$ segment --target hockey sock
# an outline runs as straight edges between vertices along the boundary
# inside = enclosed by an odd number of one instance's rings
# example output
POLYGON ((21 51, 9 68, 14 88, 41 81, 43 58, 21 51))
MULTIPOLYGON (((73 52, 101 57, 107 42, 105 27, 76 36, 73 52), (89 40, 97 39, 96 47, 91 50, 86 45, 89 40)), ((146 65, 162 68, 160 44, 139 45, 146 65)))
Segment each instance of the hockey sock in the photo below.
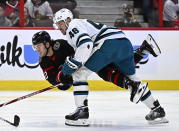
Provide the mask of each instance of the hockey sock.
POLYGON ((84 102, 85 102, 86 99, 87 101, 89 86, 88 88, 88 83, 87 82, 83 82, 79 81, 81 82, 74 82, 73 87, 74 85, 74 93, 73 91, 74 95, 75 103, 77 107, 81 107, 86 106, 84 102))
POLYGON ((156 106, 154 104, 155 100, 151 94, 151 93, 150 89, 141 99, 141 103, 142 102, 150 109, 154 108, 156 106))

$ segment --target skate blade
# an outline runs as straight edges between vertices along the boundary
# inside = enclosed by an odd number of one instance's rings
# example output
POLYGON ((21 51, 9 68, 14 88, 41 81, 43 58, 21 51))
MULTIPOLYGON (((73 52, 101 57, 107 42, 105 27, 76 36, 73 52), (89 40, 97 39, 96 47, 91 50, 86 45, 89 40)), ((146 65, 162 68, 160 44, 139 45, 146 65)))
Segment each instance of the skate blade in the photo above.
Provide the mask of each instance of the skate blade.
POLYGON ((154 38, 153 38, 151 34, 149 34, 149 40, 151 37, 151 43, 152 41, 151 45, 153 48, 153 50, 155 54, 154 58, 155 57, 156 57, 161 54, 161 51, 157 43, 154 38))
POLYGON ((66 118, 65 124, 69 126, 89 126, 89 122, 88 119, 84 119, 72 120, 67 120, 66 118))
POLYGON ((158 124, 169 123, 169 122, 166 118, 162 117, 164 118, 159 118, 155 120, 148 121, 149 124, 152 125, 158 124))

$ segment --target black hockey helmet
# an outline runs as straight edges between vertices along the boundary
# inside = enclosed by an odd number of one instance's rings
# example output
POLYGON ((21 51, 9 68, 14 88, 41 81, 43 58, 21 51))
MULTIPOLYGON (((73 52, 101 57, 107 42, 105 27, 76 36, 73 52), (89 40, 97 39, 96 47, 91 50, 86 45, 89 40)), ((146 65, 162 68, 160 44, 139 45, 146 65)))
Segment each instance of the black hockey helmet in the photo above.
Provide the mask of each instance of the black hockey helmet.
POLYGON ((32 38, 32 42, 34 46, 39 44, 40 43, 44 43, 44 44, 48 42, 51 44, 51 38, 48 32, 44 31, 40 31, 40 32, 35 33, 32 38))

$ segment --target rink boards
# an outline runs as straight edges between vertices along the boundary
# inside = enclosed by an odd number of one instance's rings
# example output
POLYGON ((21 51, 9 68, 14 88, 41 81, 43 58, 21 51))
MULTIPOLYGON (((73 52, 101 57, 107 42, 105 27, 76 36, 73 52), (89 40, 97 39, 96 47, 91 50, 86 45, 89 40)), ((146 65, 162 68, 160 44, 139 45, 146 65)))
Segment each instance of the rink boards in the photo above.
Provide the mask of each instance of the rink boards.
MULTIPOLYGON (((44 81, 34 81, 30 80, 32 81, 0 81, 0 90, 23 90, 33 90, 42 89, 51 86, 48 82, 44 81)), ((149 84, 149 88, 152 90, 179 90, 179 81, 177 80, 147 80, 147 81, 149 84)), ((121 90, 125 90, 111 83, 102 81, 103 80, 88 80, 89 85, 89 89, 92 91, 106 91, 121 90)), ((68 90, 70 91, 74 88, 72 87, 68 90)), ((52 89, 55 90, 59 90, 57 89, 52 89)))
MULTIPOLYGON (((0 37, 1 35, 0 42, 0 90, 35 90, 49 86, 51 85, 45 81, 43 74, 38 64, 38 55, 33 49, 31 45, 31 39, 34 33, 41 30, 24 29, 20 30, 10 29, 12 30, 6 29, 0 31, 0 37)), ((134 48, 136 48, 140 45, 147 35, 148 33, 152 34, 158 43, 161 49, 162 53, 159 57, 155 58, 152 56, 148 56, 143 60, 145 64, 139 64, 138 67, 137 72, 139 76, 142 80, 149 81, 150 89, 157 90, 179 90, 179 55, 178 51, 179 47, 178 40, 179 42, 179 32, 176 30, 171 31, 163 30, 155 30, 151 31, 137 30, 128 31, 124 31, 133 44, 134 48)), ((94 73, 89 76, 89 80, 90 90, 120 90, 122 89, 112 84, 103 81, 94 73)), ((51 30, 47 30, 50 34, 53 39, 61 39, 65 38, 59 31, 51 30)))

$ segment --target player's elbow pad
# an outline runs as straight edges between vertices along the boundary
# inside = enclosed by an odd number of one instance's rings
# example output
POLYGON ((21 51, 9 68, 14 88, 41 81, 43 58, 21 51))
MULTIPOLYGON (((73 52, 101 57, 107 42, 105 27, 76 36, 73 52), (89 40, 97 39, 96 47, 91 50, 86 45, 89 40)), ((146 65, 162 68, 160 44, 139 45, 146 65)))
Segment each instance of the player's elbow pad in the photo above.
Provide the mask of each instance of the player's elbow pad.
POLYGON ((75 59, 83 63, 83 64, 86 63, 86 62, 89 58, 91 55, 93 47, 93 43, 92 42, 88 42, 82 45, 78 48, 76 50, 74 57, 75 59))

